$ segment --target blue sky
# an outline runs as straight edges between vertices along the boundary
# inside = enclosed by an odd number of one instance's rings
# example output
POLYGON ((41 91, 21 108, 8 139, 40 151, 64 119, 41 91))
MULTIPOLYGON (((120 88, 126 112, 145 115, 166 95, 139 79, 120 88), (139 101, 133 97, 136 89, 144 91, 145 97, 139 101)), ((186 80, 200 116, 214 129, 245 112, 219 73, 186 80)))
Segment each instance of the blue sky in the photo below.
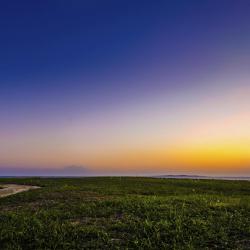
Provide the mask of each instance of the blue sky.
MULTIPOLYGON (((249 87, 250 39, 250 2, 246 0, 232 1, 228 0, 186 1, 43 1, 1 1, 0 8, 1 39, 0 44, 1 59, 0 66, 0 115, 1 119, 0 134, 3 139, 0 143, 0 165, 6 166, 17 165, 44 165, 55 166, 72 164, 88 165, 99 168, 106 168, 110 165, 119 169, 119 164, 129 152, 138 150, 136 138, 146 142, 146 146, 140 148, 141 156, 120 168, 143 168, 145 162, 143 154, 148 150, 162 150, 168 148, 162 141, 177 142, 169 134, 181 134, 181 127, 171 124, 189 124, 190 128, 200 126, 203 115, 212 124, 217 122, 221 124, 228 113, 233 117, 245 116, 249 104, 244 95, 240 100, 235 97, 223 107, 231 92, 247 92, 249 87), (62 152, 69 152, 69 156, 62 160, 57 160, 61 152, 56 143, 50 141, 51 135, 55 135, 62 148, 62 152), (105 152, 101 140, 110 141, 110 152, 105 152), (125 125, 122 130, 117 129, 116 124, 123 120, 125 125), (50 151, 55 151, 55 157, 49 156, 50 151), (154 114, 160 114, 167 119, 159 118, 154 114), (137 138, 141 130, 146 132, 137 138), (83 143, 76 141, 82 136, 83 143), (221 104, 220 108, 216 108, 215 103, 221 104), (103 125, 95 129, 97 123, 103 125), (203 107, 197 112, 197 106, 203 107), (155 123, 146 121, 155 119, 155 123), (44 142, 40 137, 47 138, 44 142), (115 155, 116 160, 110 160, 115 155), (43 154, 42 160, 38 157, 43 154), (95 163, 97 157, 100 161, 95 163), (141 129, 136 128, 141 124, 141 129), (127 139, 123 138, 124 133, 127 139)), ((238 131, 243 131, 246 139, 249 135, 239 118, 226 118, 239 121, 233 128, 227 130, 229 138, 234 133, 233 142, 241 140, 238 131)), ((167 151, 165 156, 152 157, 150 165, 155 161, 161 170, 169 169, 167 151)), ((240 157, 245 154, 245 147, 234 159, 240 165, 240 157)), ((248 124, 248 119, 244 118, 244 126, 248 124)), ((220 137, 220 143, 228 144, 220 137)), ((248 160, 243 157, 244 166, 248 160)), ((216 138, 213 145, 219 144, 216 138)), ((213 129, 210 135, 216 134, 213 129)), ((208 136, 205 132, 204 139, 208 136)))

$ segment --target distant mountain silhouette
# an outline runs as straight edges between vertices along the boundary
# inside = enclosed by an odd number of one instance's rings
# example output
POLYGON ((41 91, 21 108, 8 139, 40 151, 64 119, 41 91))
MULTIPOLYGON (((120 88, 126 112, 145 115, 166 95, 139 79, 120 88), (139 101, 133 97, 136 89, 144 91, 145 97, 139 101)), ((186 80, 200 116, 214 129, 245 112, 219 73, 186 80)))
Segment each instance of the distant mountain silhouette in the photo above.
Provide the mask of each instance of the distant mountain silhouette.
POLYGON ((61 168, 41 168, 43 167, 37 168, 16 167, 0 167, 0 176, 88 176, 92 174, 92 171, 85 167, 81 166, 71 165, 73 166, 69 166, 61 168))
POLYGON ((177 179, 213 179, 230 180, 250 180, 250 176, 209 176, 191 175, 158 175, 153 177, 160 178, 165 178, 172 179, 170 178, 177 179))

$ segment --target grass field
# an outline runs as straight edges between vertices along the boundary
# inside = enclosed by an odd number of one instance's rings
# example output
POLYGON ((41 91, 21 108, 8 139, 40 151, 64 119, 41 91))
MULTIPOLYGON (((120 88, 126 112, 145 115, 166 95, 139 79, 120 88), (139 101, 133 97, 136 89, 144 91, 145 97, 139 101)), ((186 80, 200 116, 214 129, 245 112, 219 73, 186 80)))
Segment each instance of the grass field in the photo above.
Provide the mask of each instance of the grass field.
POLYGON ((41 249, 172 249, 250 249, 250 182, 246 181, 190 180, 163 179, 128 177, 99 177, 97 178, 54 178, 0 179, 0 184, 9 183, 25 184, 41 186, 43 188, 21 193, 0 199, 0 249, 28 249, 32 250, 41 249))

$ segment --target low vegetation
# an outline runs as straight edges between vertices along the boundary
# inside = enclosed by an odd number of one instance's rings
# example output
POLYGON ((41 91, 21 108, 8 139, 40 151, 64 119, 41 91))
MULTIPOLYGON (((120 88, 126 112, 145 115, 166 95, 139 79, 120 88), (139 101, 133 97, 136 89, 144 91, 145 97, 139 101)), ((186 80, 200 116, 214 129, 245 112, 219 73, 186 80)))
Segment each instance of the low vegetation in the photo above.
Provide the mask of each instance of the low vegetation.
POLYGON ((0 184, 13 183, 39 186, 43 187, 0 199, 0 249, 28 250, 55 249, 170 249, 250 249, 250 181, 188 180, 124 177, 99 177, 97 178, 34 178, 0 179, 0 184))

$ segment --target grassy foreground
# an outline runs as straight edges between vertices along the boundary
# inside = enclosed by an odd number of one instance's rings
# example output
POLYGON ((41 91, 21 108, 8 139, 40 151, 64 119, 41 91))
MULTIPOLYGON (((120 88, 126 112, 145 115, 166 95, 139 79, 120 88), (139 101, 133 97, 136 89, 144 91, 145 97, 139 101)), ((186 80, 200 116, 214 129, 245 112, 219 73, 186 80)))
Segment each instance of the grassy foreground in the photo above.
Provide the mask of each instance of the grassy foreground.
POLYGON ((54 178, 42 179, 38 178, 16 179, 0 179, 0 185, 6 183, 28 184, 41 186, 41 189, 33 190, 0 199, 0 249, 29 249, 33 250, 40 249, 145 249, 250 249, 250 182, 244 181, 189 180, 159 179, 150 178, 116 177, 99 177, 97 178, 54 178))

